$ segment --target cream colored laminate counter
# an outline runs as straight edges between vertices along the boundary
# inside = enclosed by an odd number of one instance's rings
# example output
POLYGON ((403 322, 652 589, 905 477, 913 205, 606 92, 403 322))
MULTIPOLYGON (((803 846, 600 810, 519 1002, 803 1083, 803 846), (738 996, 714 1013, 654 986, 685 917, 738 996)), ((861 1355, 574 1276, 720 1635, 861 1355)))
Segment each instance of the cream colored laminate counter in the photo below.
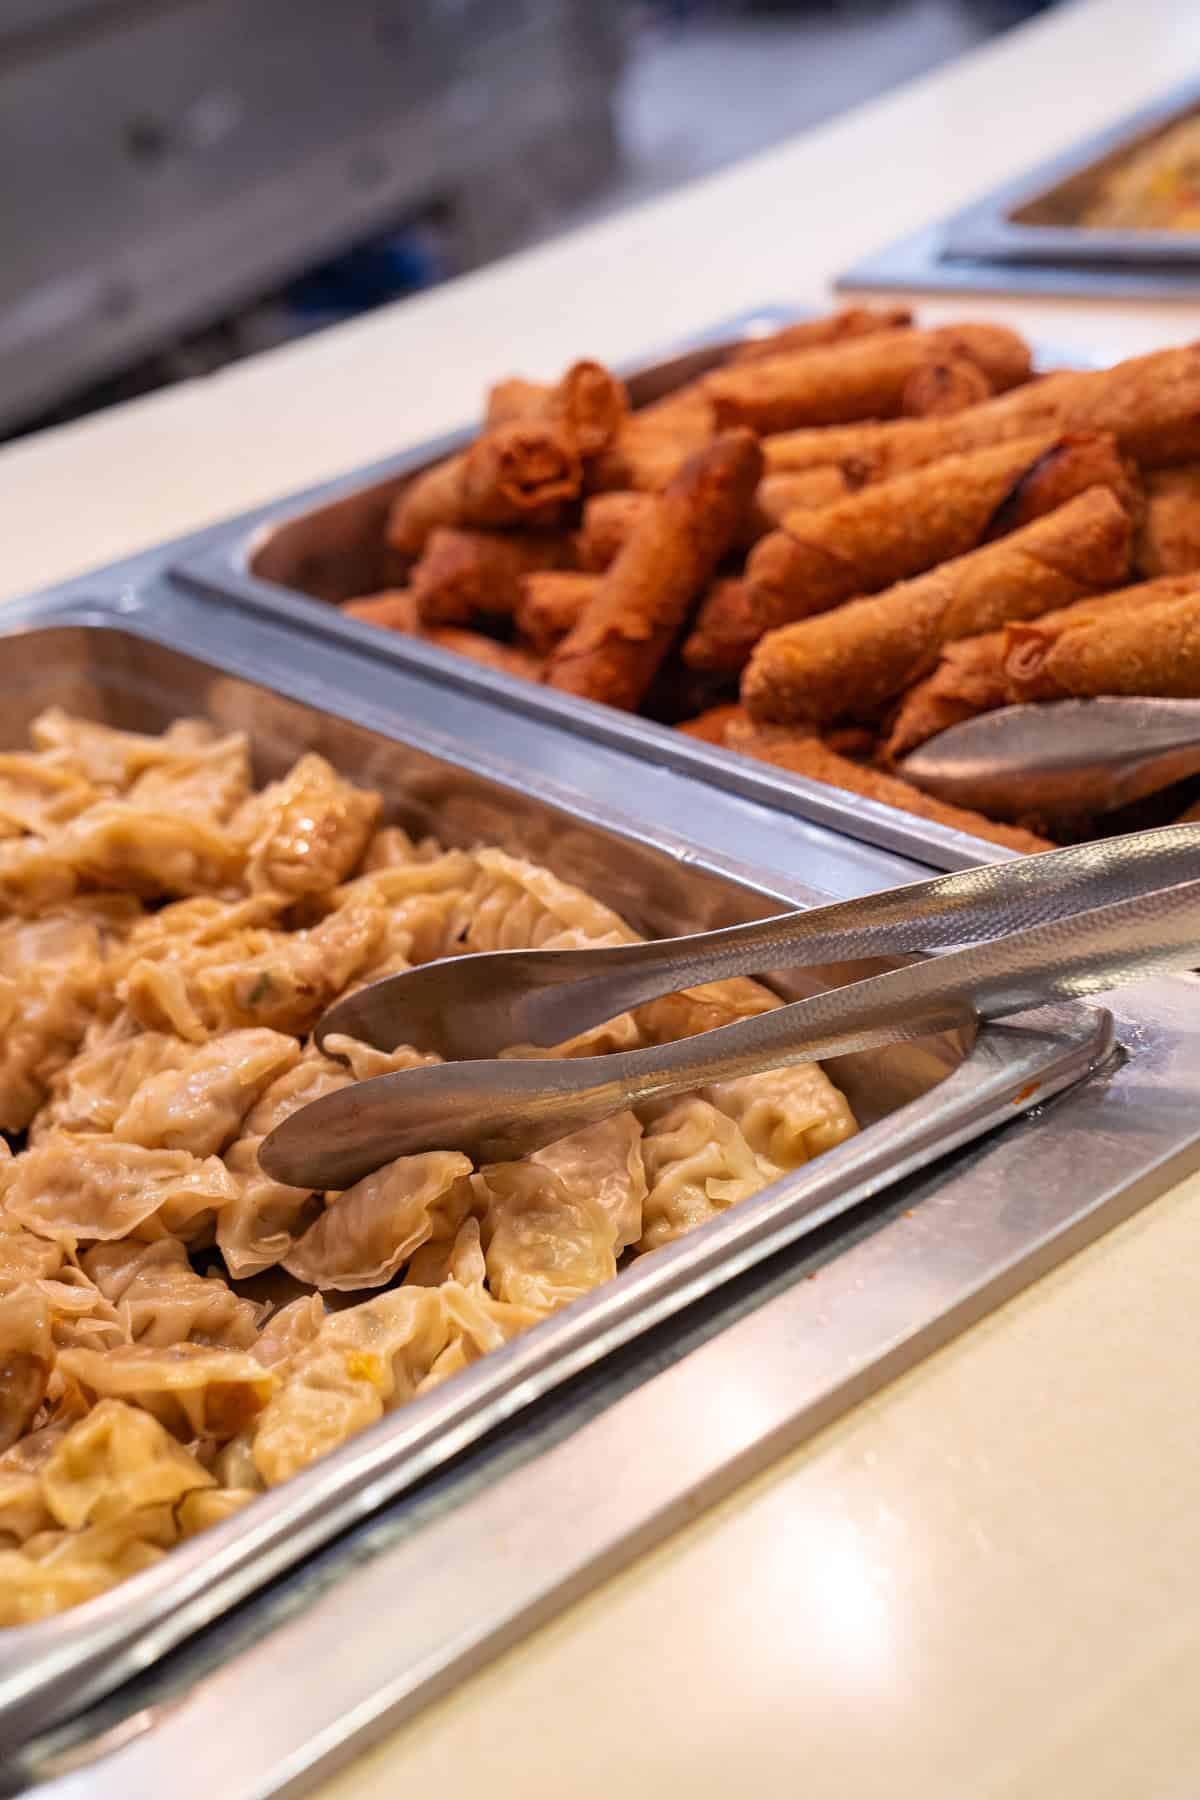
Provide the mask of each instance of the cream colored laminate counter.
MULTIPOLYGON (((324 1800, 378 1800, 391 1795, 512 1797, 807 1796, 808 1800, 1141 1799, 1200 1794, 1200 1404, 1200 1178, 1186 1183, 562 1616, 324 1786, 324 1800)), ((4 592, 20 592, 394 449, 470 417, 486 380, 509 370, 548 374, 581 351, 617 360, 767 299, 821 300, 835 270, 1151 98, 1200 64, 1200 7, 1195 0, 1081 0, 906 91, 681 194, 290 350, 21 444, 0 455, 4 592)), ((988 301, 926 307, 928 316, 999 315, 1054 344, 1124 354, 1196 335, 1200 309, 1178 305, 988 301)))

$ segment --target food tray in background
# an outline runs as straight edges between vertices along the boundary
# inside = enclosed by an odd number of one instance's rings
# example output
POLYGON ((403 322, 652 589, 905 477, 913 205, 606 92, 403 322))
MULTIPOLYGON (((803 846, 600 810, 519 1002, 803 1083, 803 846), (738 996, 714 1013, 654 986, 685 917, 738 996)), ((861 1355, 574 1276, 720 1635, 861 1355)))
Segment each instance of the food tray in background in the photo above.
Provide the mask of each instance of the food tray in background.
MULTIPOLYGON (((752 800, 936 868, 957 869, 1000 859, 1013 853, 944 823, 925 820, 882 803, 753 761, 644 718, 481 667, 427 643, 345 617, 337 603, 386 585, 382 531, 390 506, 406 483, 471 440, 475 426, 414 448, 202 534, 175 555, 169 545, 163 555, 173 579, 236 605, 265 613, 327 643, 357 644, 370 651, 381 667, 418 672, 436 685, 492 696, 514 717, 547 721, 591 742, 627 750, 649 764, 676 770, 752 800)), ((658 399, 690 380, 722 365, 740 344, 807 315, 809 310, 772 305, 718 325, 691 346, 621 371, 636 408, 658 399)), ((1072 359, 1038 346, 1040 358, 1065 367, 1072 359)))
MULTIPOLYGON (((1197 1053, 1189 987, 1160 980, 1122 996, 1114 1057, 1104 1015, 1072 1005, 981 1030, 972 1046, 952 1035, 835 1062, 832 1070, 864 1113, 861 1135, 526 1334, 101 1599, 45 1623, 0 1633, 1 1792, 47 1780, 56 1799, 116 1800, 137 1791, 245 1800, 303 1782, 412 1710, 646 1545, 1200 1162, 1200 1135, 1186 1077, 1197 1053), (58 1673, 35 1700, 47 1656, 58 1673), (1004 1131, 962 1148, 1002 1120, 1004 1131)), ((505 713, 428 683, 389 703, 355 639, 341 645, 248 619, 242 632, 221 603, 167 592, 154 607, 78 594, 17 605, 4 622, 6 743, 48 702, 128 727, 155 729, 186 713, 252 732, 261 777, 311 748, 386 795, 392 816, 456 843, 488 838, 543 859, 651 932, 672 933, 760 915, 819 895, 752 872, 734 832, 718 853, 495 762, 493 734, 505 713)))
POLYGON ((938 291, 1097 296, 1174 300, 1200 297, 1200 232, 1086 227, 1077 222, 1110 174, 1173 126, 1200 112, 1200 80, 1194 77, 1152 103, 948 216, 872 253, 836 280, 837 289, 848 292, 938 291))

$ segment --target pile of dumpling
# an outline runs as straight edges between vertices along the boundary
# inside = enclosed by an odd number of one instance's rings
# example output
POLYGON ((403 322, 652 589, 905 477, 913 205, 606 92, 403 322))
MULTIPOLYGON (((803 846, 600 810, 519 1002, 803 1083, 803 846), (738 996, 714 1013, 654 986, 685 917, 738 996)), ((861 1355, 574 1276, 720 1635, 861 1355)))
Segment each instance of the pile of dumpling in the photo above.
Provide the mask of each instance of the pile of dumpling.
MULTIPOLYGON (((492 848, 448 851, 380 822, 381 797, 345 782, 319 754, 304 754, 285 778, 254 791, 246 737, 184 720, 157 737, 120 731, 50 710, 33 722, 31 751, 0 755, 0 1129, 0 1377, 0 1624, 29 1622, 95 1595, 615 1273, 620 1262, 668 1242, 855 1131, 848 1103, 816 1065, 764 1074, 610 1119, 523 1160, 475 1170, 462 1154, 436 1151, 392 1163, 342 1193, 309 1193, 270 1180, 257 1165, 261 1139, 297 1108, 354 1080, 432 1060, 413 1047, 387 1054, 345 1037, 323 1055, 307 1037, 322 1011, 343 991, 424 960, 495 948, 616 943, 634 935, 617 915, 544 869, 492 848)), ((779 1004, 756 983, 736 979, 650 1003, 561 1048, 574 1056, 667 1041, 779 1004)))

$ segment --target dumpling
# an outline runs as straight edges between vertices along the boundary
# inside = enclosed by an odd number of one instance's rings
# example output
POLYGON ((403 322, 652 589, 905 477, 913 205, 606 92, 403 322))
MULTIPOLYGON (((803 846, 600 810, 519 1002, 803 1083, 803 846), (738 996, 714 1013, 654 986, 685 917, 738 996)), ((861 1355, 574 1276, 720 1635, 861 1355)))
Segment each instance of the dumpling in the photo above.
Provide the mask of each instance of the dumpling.
POLYGON ((472 890, 463 902, 458 947, 469 952, 515 948, 560 948, 633 941, 636 936, 616 913, 542 867, 491 847, 474 853, 479 872, 472 890))
POLYGON ((291 898, 330 890, 344 880, 361 858, 381 811, 380 795, 354 786, 338 775, 324 758, 311 752, 300 758, 287 775, 250 800, 236 826, 246 841, 246 878, 251 890, 276 892, 291 898))
POLYGON ((195 751, 145 769, 135 780, 126 795, 130 804, 150 811, 192 818, 215 827, 227 824, 250 792, 250 765, 248 739, 239 732, 200 746, 195 751))
POLYGON ((214 727, 202 720, 178 720, 159 736, 125 731, 68 714, 62 707, 53 706, 36 717, 29 726, 31 740, 38 750, 46 753, 50 764, 115 790, 125 790, 142 771, 189 756, 215 736, 214 727))
POLYGON ((616 1272, 617 1221, 592 1193, 569 1187, 550 1168, 527 1161, 489 1165, 474 1179, 485 1201, 481 1222, 489 1285, 499 1299, 543 1312, 562 1307, 611 1278, 616 1272))
POLYGON ((241 848, 221 829, 195 816, 167 811, 152 812, 125 799, 99 802, 68 823, 51 839, 51 848, 82 881, 152 896, 218 893, 229 890, 240 879, 242 866, 241 848))
POLYGON ((56 827, 77 814, 97 798, 97 793, 91 782, 75 772, 53 766, 37 754, 19 753, 0 753, 0 820, 18 832, 46 836, 56 827))
POLYGON ((52 914, 37 920, 11 919, 0 923, 0 1128, 16 1132, 29 1125, 55 1076, 70 1061, 90 1022, 105 1002, 104 935, 95 923, 71 914, 52 914))
POLYGON ((46 1393, 54 1358, 49 1307, 34 1287, 20 1287, 0 1297, 0 1452, 9 1450, 30 1428, 46 1393))
POLYGON ((75 1531, 86 1525, 119 1520, 142 1507, 174 1503, 190 1491, 215 1486, 214 1477, 149 1413, 117 1399, 103 1399, 64 1434, 41 1468, 41 1486, 48 1510, 59 1525, 75 1531))
POLYGON ((192 1267, 182 1242, 167 1236, 147 1245, 131 1241, 98 1244, 82 1256, 83 1269, 107 1301, 120 1309, 129 1341, 158 1348, 183 1342, 245 1350, 256 1349, 258 1324, 264 1307, 238 1295, 217 1275, 200 1276, 192 1267))
POLYGON ((641 1144, 649 1190, 644 1209, 644 1230, 638 1248, 648 1252, 670 1242, 762 1188, 783 1172, 756 1155, 734 1121, 703 1099, 686 1097, 668 1104, 649 1121, 641 1144))
POLYGON ((817 1063, 805 1063, 758 1073, 704 1088, 703 1097, 737 1123, 753 1151, 784 1170, 798 1167, 856 1133, 858 1127, 847 1100, 817 1063))
POLYGON ((0 1196, 11 1218, 35 1232, 68 1243, 135 1236, 148 1240, 166 1234, 197 1243, 210 1235, 214 1215, 238 1194, 234 1180, 217 1157, 197 1158, 185 1151, 145 1149, 108 1136, 77 1136, 63 1132, 37 1144, 0 1169, 0 1196))
POLYGON ((186 1150, 197 1157, 215 1154, 236 1134, 246 1113, 271 1082, 294 1066, 299 1059, 301 1049, 293 1037, 263 1027, 231 1031, 197 1048, 186 1048, 180 1067, 165 1069, 143 1080, 111 1128, 115 1136, 146 1147, 186 1150))
POLYGON ((76 1348, 59 1353, 57 1372, 76 1387, 91 1406, 105 1398, 123 1399, 151 1414, 172 1434, 184 1440, 203 1437, 222 1439, 233 1437, 257 1416, 267 1401, 273 1387, 273 1374, 245 1352, 183 1343, 160 1349, 142 1345, 120 1345, 104 1353, 76 1348))
POLYGON ((278 1383, 253 1432, 253 1456, 259 1473, 268 1486, 276 1485, 383 1416, 384 1411, 411 1399, 448 1341, 452 1328, 439 1289, 402 1287, 326 1317, 314 1341, 278 1370, 278 1383))
POLYGON ((549 1169, 572 1195, 592 1198, 614 1223, 614 1250, 618 1255, 642 1235, 643 1206, 648 1192, 642 1153, 642 1126, 633 1111, 625 1111, 563 1138, 529 1156, 528 1163, 549 1169))
POLYGON ((455 1227, 471 1203, 466 1181, 473 1169, 469 1160, 459 1153, 434 1151, 393 1161, 335 1197, 284 1260, 284 1267, 296 1278, 319 1288, 353 1290, 385 1284, 421 1244, 447 1233, 447 1210, 455 1227), (461 1198, 455 1195, 456 1184, 462 1184, 461 1198))

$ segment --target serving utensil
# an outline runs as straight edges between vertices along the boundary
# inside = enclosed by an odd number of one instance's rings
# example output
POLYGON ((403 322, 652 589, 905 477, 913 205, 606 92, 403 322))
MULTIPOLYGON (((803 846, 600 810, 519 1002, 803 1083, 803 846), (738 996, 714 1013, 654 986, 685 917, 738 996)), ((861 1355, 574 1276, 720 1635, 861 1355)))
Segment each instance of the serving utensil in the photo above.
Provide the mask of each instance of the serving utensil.
POLYGON ((446 961, 389 978, 332 1007, 317 1028, 318 1043, 342 1030, 387 1050, 441 1024, 442 1046, 492 1050, 504 1042, 554 1042, 648 998, 729 974, 942 947, 944 953, 675 1043, 596 1058, 462 1061, 383 1075, 327 1095, 284 1120, 260 1147, 260 1163, 271 1176, 300 1187, 344 1189, 385 1162, 431 1148, 458 1149, 480 1162, 517 1157, 637 1103, 772 1068, 865 1049, 1028 1010, 1048 1001, 1083 997, 1152 975, 1189 968, 1200 953, 1200 825, 1169 827, 954 874, 861 899, 697 936, 595 950, 508 952, 446 961))
POLYGON ((973 718, 936 735, 904 758, 897 767, 906 780, 940 798, 1008 820, 1034 814, 1052 821, 1070 821, 1099 815, 1133 802, 1200 771, 1200 700, 1114 696, 1009 707, 973 718))

